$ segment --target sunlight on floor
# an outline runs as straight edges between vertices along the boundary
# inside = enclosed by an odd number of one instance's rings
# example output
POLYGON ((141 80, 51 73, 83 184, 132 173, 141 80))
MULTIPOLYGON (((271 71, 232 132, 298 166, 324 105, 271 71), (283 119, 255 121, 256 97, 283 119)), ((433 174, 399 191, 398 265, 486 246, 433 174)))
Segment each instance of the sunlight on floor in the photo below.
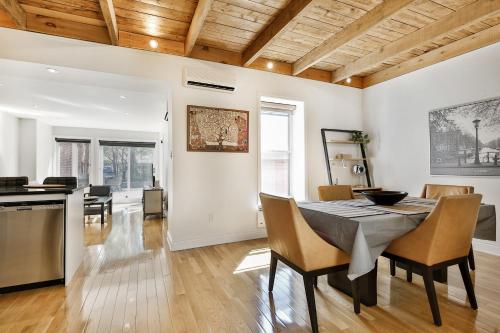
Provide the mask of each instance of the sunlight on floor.
POLYGON ((238 274, 244 272, 261 269, 264 268, 269 267, 270 257, 270 252, 269 248, 264 248, 260 249, 251 250, 247 256, 242 260, 233 273, 234 274, 238 274))

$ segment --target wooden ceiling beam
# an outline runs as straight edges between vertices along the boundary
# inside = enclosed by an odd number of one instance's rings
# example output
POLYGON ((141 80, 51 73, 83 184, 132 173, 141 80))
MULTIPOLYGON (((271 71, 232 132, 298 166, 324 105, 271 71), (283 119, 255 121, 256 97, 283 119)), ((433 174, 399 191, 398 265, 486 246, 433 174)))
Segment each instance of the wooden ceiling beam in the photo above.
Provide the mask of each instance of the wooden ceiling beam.
POLYGON ((166 39, 148 36, 124 31, 119 31, 119 46, 149 51, 184 56, 184 43, 179 41, 175 41, 166 39), (153 39, 158 43, 156 48, 151 48, 150 41, 153 39))
POLYGON ((49 17, 30 13, 27 13, 27 30, 29 31, 42 33, 59 36, 76 39, 95 42, 105 44, 110 44, 110 39, 106 27, 87 24, 72 21, 60 18, 49 17))
POLYGON ((285 31, 307 10, 313 1, 314 0, 292 0, 285 9, 283 9, 275 19, 266 27, 244 51, 242 57, 243 66, 248 66, 252 63, 264 52, 265 48, 269 45, 285 31))
POLYGON ((0 0, 0 10, 5 12, 16 25, 19 28, 25 30, 26 28, 26 13, 22 8, 17 0, 0 0))
POLYGON ((194 14, 186 37, 185 46, 185 55, 188 56, 190 55, 195 45, 202 28, 204 24, 206 18, 212 6, 213 0, 199 0, 199 1, 194 14))
POLYGON ((403 37, 396 41, 383 47, 378 50, 363 57, 336 70, 334 73, 332 83, 338 82, 360 73, 381 64, 390 59, 396 57, 409 51, 424 45, 437 38, 443 37, 448 33, 455 31, 477 22, 491 15, 494 15, 500 12, 500 1, 496 0, 481 0, 473 3, 456 11, 455 13, 447 15, 442 19, 435 22, 403 37))
POLYGON ((500 41, 500 24, 498 24, 475 34, 464 38, 442 47, 433 50, 399 64, 386 69, 364 77, 364 89, 374 85, 400 76, 417 70, 475 50, 495 43, 500 41))
POLYGON ((99 0, 100 8, 107 26, 111 42, 114 45, 118 45, 119 35, 118 31, 118 27, 116 17, 114 6, 112 0, 99 0))
POLYGON ((99 26, 106 26, 105 22, 99 19, 82 16, 54 10, 40 7, 36 7, 31 5, 20 4, 27 14, 28 13, 49 17, 63 19, 76 22, 92 25, 99 26))
POLYGON ((386 1, 376 7, 355 21, 350 24, 317 47, 298 60, 293 65, 293 74, 296 75, 300 73, 331 55, 334 51, 355 39, 363 35, 378 24, 390 18, 415 0, 392 0, 390 1, 386 1))

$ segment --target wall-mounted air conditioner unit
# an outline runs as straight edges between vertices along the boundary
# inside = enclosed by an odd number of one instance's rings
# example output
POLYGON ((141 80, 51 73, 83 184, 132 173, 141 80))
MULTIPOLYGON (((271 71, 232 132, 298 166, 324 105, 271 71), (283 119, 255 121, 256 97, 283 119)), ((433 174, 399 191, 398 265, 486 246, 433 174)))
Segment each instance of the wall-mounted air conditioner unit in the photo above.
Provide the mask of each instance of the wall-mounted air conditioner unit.
POLYGON ((202 89, 222 92, 233 93, 236 89, 236 80, 234 75, 230 72, 216 70, 193 68, 184 68, 183 75, 183 83, 185 87, 202 89))

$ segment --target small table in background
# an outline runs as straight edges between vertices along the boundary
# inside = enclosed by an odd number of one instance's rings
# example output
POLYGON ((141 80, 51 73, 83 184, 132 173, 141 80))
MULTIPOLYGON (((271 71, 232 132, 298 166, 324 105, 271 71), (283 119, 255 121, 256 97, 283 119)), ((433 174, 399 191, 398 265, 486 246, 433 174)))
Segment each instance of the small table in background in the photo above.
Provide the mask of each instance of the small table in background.
POLYGON ((161 215, 163 218, 163 209, 164 203, 163 188, 156 187, 152 188, 148 188, 143 190, 143 220, 149 215, 161 215))
POLYGON ((84 204, 85 207, 93 207, 95 206, 100 209, 101 220, 101 224, 104 224, 104 219, 105 205, 107 205, 108 213, 110 215, 112 215, 112 196, 109 196, 105 197, 89 197, 85 199, 84 204))

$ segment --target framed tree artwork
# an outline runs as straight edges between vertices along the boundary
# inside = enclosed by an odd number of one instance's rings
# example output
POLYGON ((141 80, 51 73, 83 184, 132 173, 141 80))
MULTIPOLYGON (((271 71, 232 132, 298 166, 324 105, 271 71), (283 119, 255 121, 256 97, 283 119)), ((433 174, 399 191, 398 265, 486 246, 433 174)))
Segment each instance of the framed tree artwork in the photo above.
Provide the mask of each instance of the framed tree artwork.
POLYGON ((210 152, 236 152, 247 153, 249 148, 249 112, 245 111, 219 108, 201 106, 187 105, 187 151, 210 152))
POLYGON ((430 139, 430 167, 431 175, 485 176, 500 176, 500 97, 443 108, 431 111, 429 115, 430 139))

